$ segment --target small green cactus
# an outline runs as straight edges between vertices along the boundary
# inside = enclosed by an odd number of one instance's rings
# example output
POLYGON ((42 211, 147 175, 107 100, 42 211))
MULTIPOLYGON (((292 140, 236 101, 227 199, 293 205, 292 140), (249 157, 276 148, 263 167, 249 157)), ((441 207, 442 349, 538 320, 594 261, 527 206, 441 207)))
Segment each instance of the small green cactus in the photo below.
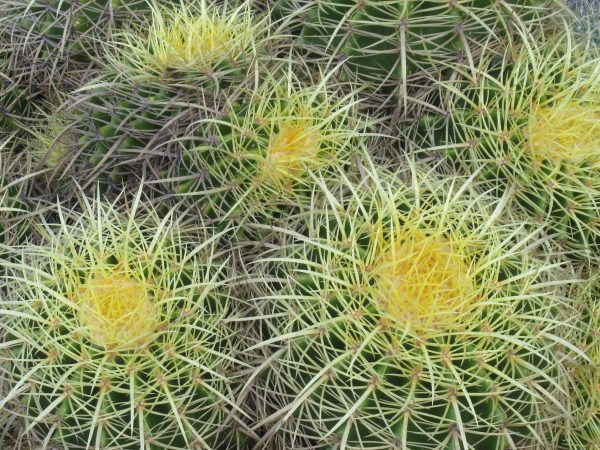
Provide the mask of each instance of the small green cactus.
MULTIPOLYGON (((23 152, 28 154, 31 161, 32 169, 37 172, 32 185, 33 195, 38 198, 45 198, 52 204, 58 196, 64 202, 71 200, 77 193, 77 178, 74 174, 73 166, 76 162, 80 149, 77 136, 77 132, 74 128, 77 123, 74 117, 70 116, 67 112, 54 104, 45 107, 50 112, 28 130, 29 138, 23 152)), ((65 100, 60 98, 59 102, 65 100)))
POLYGON ((500 218, 504 203, 476 193, 472 183, 455 178, 439 180, 434 174, 411 171, 401 174, 406 183, 369 168, 360 183, 344 182, 331 190, 318 187, 309 212, 295 217, 280 230, 281 242, 263 261, 269 286, 255 302, 266 331, 254 348, 270 349, 254 387, 273 409, 270 415, 257 421, 268 429, 256 450, 273 436, 278 448, 344 449, 470 449, 501 450, 529 445, 545 446, 544 426, 560 418, 540 413, 543 406, 555 400, 551 393, 560 383, 567 357, 552 352, 573 309, 564 297, 560 263, 532 257, 543 252, 533 235, 524 232, 524 226, 508 217, 500 218))
POLYGON ((165 160, 171 165, 179 161, 182 145, 187 145, 194 136, 202 135, 202 130, 198 130, 197 121, 218 115, 223 105, 223 93, 245 85, 255 68, 258 55, 262 51, 268 36, 267 16, 255 17, 248 1, 236 7, 205 0, 199 0, 176 8, 153 5, 152 20, 147 29, 141 26, 129 31, 115 34, 103 73, 78 91, 76 103, 78 111, 82 112, 79 128, 82 132, 82 171, 90 181, 100 176, 117 182, 125 175, 146 170, 149 178, 165 160))
POLYGON ((437 84, 434 105, 446 114, 428 111, 420 113, 417 137, 411 138, 421 154, 437 154, 447 158, 451 171, 461 167, 468 173, 477 173, 487 188, 500 195, 513 188, 517 204, 560 242, 584 256, 597 255, 600 238, 600 219, 598 206, 600 202, 600 91, 600 53, 581 44, 571 44, 571 36, 561 37, 533 47, 523 47, 499 62, 494 58, 489 58, 481 65, 475 83, 464 67, 460 81, 448 81, 437 84))
POLYGON ((328 173, 348 170, 363 151, 358 138, 365 126, 357 116, 355 94, 344 94, 329 83, 331 74, 321 75, 313 85, 305 85, 296 78, 292 69, 288 68, 268 76, 257 88, 241 93, 226 109, 230 112, 222 118, 205 120, 200 124, 208 131, 204 143, 183 151, 182 164, 164 173, 165 180, 171 179, 171 190, 188 200, 187 204, 196 204, 209 216, 223 217, 228 214, 237 213, 255 222, 270 223, 272 219, 304 205, 309 200, 312 187, 311 173, 328 173))
POLYGON ((16 402, 15 412, 22 415, 23 433, 36 435, 40 442, 54 442, 63 448, 160 449, 242 449, 247 438, 238 423, 241 412, 236 401, 242 370, 243 332, 235 319, 244 306, 232 294, 234 279, 224 251, 218 249, 219 236, 204 228, 188 229, 179 225, 170 212, 163 216, 150 209, 142 210, 142 186, 126 211, 117 210, 116 204, 94 199, 81 198, 81 211, 58 208, 52 213, 61 220, 56 224, 40 222, 43 238, 40 244, 30 243, 14 249, 14 262, 2 261, 3 270, 0 276, 4 294, 0 313, 2 377, 11 385, 8 394, 0 400, 0 410, 9 402, 16 402))
POLYGON ((345 67, 362 82, 376 88, 389 87, 396 89, 401 86, 406 95, 407 80, 426 71, 443 69, 447 63, 462 60, 467 61, 475 70, 477 57, 483 48, 501 48, 510 42, 517 29, 521 30, 520 39, 526 34, 527 25, 535 24, 563 7, 560 2, 537 0, 513 0, 505 2, 468 0, 405 0, 401 1, 379 0, 280 0, 275 2, 275 8, 286 21, 294 23, 294 17, 303 22, 300 38, 301 42, 326 54, 349 59, 345 67))
POLYGON ((41 128, 33 132, 34 138, 30 149, 32 161, 37 167, 43 167, 51 169, 55 169, 67 160, 76 150, 76 143, 73 130, 69 129, 69 124, 70 120, 59 113, 55 112, 55 114, 49 115, 41 128))

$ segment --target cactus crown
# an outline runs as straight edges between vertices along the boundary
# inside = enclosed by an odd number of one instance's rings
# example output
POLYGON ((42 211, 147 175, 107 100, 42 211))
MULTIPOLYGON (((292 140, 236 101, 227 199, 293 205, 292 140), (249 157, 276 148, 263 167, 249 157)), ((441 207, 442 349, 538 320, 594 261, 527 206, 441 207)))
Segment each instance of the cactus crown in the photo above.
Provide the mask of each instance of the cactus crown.
POLYGON ((199 73, 213 75, 218 71, 231 69, 252 58, 258 48, 266 27, 265 18, 256 20, 248 2, 232 9, 229 4, 219 5, 209 0, 201 0, 190 4, 182 4, 177 8, 152 5, 152 20, 147 29, 140 29, 134 32, 126 32, 118 34, 115 39, 119 48, 117 60, 124 60, 127 67, 133 67, 142 72, 150 71, 160 75, 169 72, 192 75, 199 73))
POLYGON ((277 130, 271 133, 270 140, 264 159, 260 168, 260 176, 266 181, 274 184, 284 179, 298 176, 304 171, 302 163, 312 166, 318 165, 318 160, 321 144, 321 137, 319 129, 314 126, 314 118, 315 112, 304 104, 296 105, 299 117, 285 118, 285 112, 278 116, 282 120, 277 125, 277 130))
POLYGON ((598 162, 600 135, 600 73, 597 69, 600 55, 597 51, 589 51, 582 43, 578 46, 565 45, 562 40, 552 41, 530 53, 525 48, 519 49, 514 62, 502 70, 501 75, 496 79, 488 73, 483 73, 482 83, 478 88, 476 109, 490 113, 506 114, 507 118, 502 122, 495 122, 493 114, 485 123, 489 129, 483 133, 504 132, 498 140, 498 147, 507 138, 518 139, 529 152, 534 161, 544 161, 575 166, 587 161, 594 163, 598 162), (496 93, 491 97, 487 95, 489 87, 496 93), (524 84, 530 88, 523 89, 524 84))
POLYGON ((253 137, 249 145, 258 147, 258 171, 256 175, 257 181, 275 186, 289 186, 296 181, 305 178, 307 171, 314 170, 343 158, 350 139, 357 134, 354 129, 357 125, 353 116, 355 102, 353 93, 339 98, 336 92, 327 86, 328 75, 324 75, 318 85, 307 87, 301 85, 290 72, 281 78, 271 77, 256 90, 250 97, 245 115, 241 119, 235 116, 235 127, 240 129, 239 140, 244 141, 246 136, 253 137))
MULTIPOLYGON (((481 180, 498 195, 513 189, 516 206, 547 228, 559 241, 581 256, 589 255, 589 248, 599 245, 597 199, 600 194, 600 183, 597 174, 600 164, 600 53, 568 35, 550 36, 547 41, 514 48, 500 60, 494 55, 486 55, 474 80, 466 66, 458 69, 462 75, 436 85, 434 91, 424 90, 424 96, 433 95, 432 104, 441 101, 449 115, 447 123, 440 115, 438 106, 434 115, 421 115, 418 125, 419 141, 423 136, 437 152, 442 150, 449 163, 448 171, 461 166, 470 172, 477 171, 481 180)), ((422 152, 426 146, 418 142, 416 152, 422 152)))
MULTIPOLYGON (((459 188, 460 179, 443 181, 428 173, 423 173, 415 169, 417 195, 412 194, 407 186, 394 182, 388 174, 364 176, 375 177, 373 183, 390 183, 381 187, 365 181, 359 186, 352 186, 349 181, 344 181, 344 188, 350 191, 347 198, 333 200, 333 191, 329 193, 331 204, 321 205, 326 200, 313 195, 310 212, 301 218, 308 226, 310 237, 299 252, 306 261, 318 258, 323 270, 332 271, 340 289, 348 289, 369 299, 358 309, 375 307, 379 316, 385 319, 391 333, 408 331, 415 336, 439 336, 477 327, 481 311, 486 307, 484 299, 502 295, 506 286, 501 280, 513 272, 518 273, 532 263, 527 256, 519 252, 513 253, 502 247, 501 239, 524 239, 517 230, 510 230, 501 222, 483 224, 490 213, 489 204, 501 205, 508 197, 499 200, 475 193, 461 193, 475 188, 467 181, 459 188), (313 255, 313 247, 319 247, 318 256, 313 255), (335 219, 328 216, 335 210, 335 219)), ((292 229, 302 229, 302 225, 293 224, 292 229)))
MULTIPOLYGON (((424 181, 427 175, 416 171, 423 197, 430 194, 435 200, 427 198, 412 198, 404 186, 395 187, 399 192, 395 195, 376 188, 364 186, 365 194, 357 194, 353 201, 343 207, 351 215, 361 216, 351 219, 355 227, 344 239, 359 242, 369 238, 366 255, 355 255, 364 261, 365 279, 361 282, 368 285, 369 304, 375 304, 381 315, 396 332, 407 330, 415 336, 434 336, 475 326, 481 309, 477 301, 489 294, 486 282, 498 276, 487 262, 497 250, 500 227, 484 229, 479 222, 483 200, 478 197, 471 198, 472 205, 468 205, 467 195, 452 201, 452 205, 446 207, 440 198, 443 189, 455 189, 449 184, 424 181), (423 201, 420 207, 409 208, 410 203, 423 201), (470 211, 471 218, 463 217, 464 211, 470 211), (373 215, 359 211, 359 208, 371 211, 373 215), (373 192, 373 197, 369 198, 366 192, 373 192)), ((334 262, 334 266, 357 264, 354 260, 334 262)), ((351 276, 340 271, 340 277, 351 276)), ((504 255, 503 260, 507 261, 511 256, 504 255)))
POLYGON ((153 332, 159 323, 160 315, 160 310, 150 293, 145 282, 136 279, 125 271, 110 269, 94 269, 76 289, 73 294, 73 298, 77 304, 79 322, 87 329, 90 339, 100 345, 119 349, 134 346, 153 332))
POLYGON ((230 14, 222 8, 202 0, 198 11, 184 5, 178 10, 153 7, 153 20, 148 33, 148 43, 154 62, 160 69, 197 68, 208 71, 215 63, 236 59, 238 53, 247 51, 251 45, 254 30, 252 18, 247 8, 237 10, 230 14))
POLYGON ((389 316, 403 325, 407 324, 414 331, 424 331, 434 329, 450 330, 467 311, 475 296, 468 253, 463 239, 459 237, 448 239, 438 232, 427 232, 421 229, 410 227, 405 227, 391 243, 384 242, 380 254, 373 269, 381 295, 380 305, 386 310, 389 316))

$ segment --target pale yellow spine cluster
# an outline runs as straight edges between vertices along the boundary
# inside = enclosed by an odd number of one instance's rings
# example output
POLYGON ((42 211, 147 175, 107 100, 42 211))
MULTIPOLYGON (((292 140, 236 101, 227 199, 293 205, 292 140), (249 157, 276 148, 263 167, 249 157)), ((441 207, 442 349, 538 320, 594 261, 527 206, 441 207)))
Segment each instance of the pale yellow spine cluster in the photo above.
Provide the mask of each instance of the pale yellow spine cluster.
POLYGON ((600 160, 600 106, 581 105, 571 102, 551 107, 539 106, 532 113, 526 133, 529 148, 535 158, 542 160, 547 159, 555 162, 566 161, 577 164, 587 161, 594 162, 600 160))

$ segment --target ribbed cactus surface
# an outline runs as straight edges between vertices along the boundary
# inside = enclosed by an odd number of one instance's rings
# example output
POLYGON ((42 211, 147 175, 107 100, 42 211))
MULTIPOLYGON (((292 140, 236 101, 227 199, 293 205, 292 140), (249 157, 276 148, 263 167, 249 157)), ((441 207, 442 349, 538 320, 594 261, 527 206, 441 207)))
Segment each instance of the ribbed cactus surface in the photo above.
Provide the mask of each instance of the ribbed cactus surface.
POLYGON ((549 3, 538 0, 522 0, 502 2, 471 0, 465 1, 445 0, 280 0, 275 3, 275 11, 281 11, 285 19, 290 20, 289 15, 301 22, 300 41, 307 45, 315 47, 324 54, 348 59, 347 66, 360 80, 376 87, 406 85, 407 78, 429 70, 441 70, 447 63, 463 60, 475 68, 477 59, 483 48, 505 46, 518 28, 527 33, 525 24, 535 24, 554 12, 549 3))

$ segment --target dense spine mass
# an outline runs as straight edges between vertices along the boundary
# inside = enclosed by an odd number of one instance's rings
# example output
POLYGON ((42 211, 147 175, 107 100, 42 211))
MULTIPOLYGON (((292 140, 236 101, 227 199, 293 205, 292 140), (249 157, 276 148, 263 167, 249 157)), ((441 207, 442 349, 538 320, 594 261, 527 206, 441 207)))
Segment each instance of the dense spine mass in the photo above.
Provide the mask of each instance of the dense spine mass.
POLYGON ((592 267, 586 283, 580 284, 572 295, 580 300, 579 306, 581 320, 576 330, 580 347, 585 350, 585 358, 579 358, 572 363, 572 376, 565 388, 567 395, 563 402, 569 406, 569 413, 557 429, 557 449, 588 450, 598 448, 600 444, 600 299, 600 287, 598 273, 598 267, 592 267))
POLYGON ((598 269, 600 265, 600 61, 594 18, 575 14, 559 0, 0 0, 0 450, 600 450, 600 339, 598 269))

